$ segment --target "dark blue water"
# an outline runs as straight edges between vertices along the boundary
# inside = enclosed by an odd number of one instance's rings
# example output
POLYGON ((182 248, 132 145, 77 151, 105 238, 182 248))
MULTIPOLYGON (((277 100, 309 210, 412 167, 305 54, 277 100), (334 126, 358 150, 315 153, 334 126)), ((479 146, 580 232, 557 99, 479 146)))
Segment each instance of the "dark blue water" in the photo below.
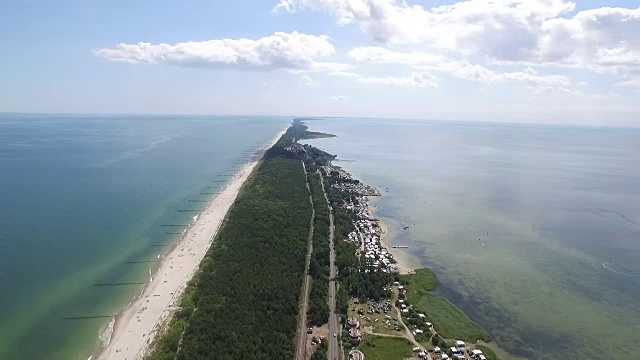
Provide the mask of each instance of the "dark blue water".
POLYGON ((387 242, 410 246, 399 257, 414 266, 426 265, 434 268, 444 284, 441 291, 489 330, 499 345, 514 354, 531 359, 552 359, 637 358, 640 351, 640 150, 640 130, 624 128, 571 127, 475 123, 405 121, 357 119, 331 119, 309 123, 312 130, 334 133, 338 138, 314 140, 314 144, 338 155, 342 161, 336 163, 368 183, 381 187, 384 195, 375 202, 391 231, 387 242), (402 226, 411 226, 407 232, 401 232, 402 226))
POLYGON ((145 282, 154 264, 127 264, 128 261, 153 260, 168 247, 180 235, 166 234, 183 229, 161 227, 162 224, 188 224, 192 214, 176 211, 201 206, 188 200, 208 199, 211 195, 199 195, 203 192, 214 192, 225 183, 215 182, 227 178, 230 169, 238 169, 247 161, 251 152, 266 145, 278 132, 288 126, 290 119, 273 117, 165 116, 58 116, 0 114, 0 310, 0 359, 86 359, 98 345, 98 335, 111 319, 64 320, 69 317, 113 315, 141 291, 142 286, 95 287, 95 283, 145 282))

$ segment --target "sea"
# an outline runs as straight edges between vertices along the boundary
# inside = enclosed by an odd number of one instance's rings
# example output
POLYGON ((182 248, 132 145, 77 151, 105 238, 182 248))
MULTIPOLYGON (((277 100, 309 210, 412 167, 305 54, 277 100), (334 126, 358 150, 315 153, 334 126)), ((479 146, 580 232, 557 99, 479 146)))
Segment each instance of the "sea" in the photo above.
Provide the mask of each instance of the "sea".
POLYGON ((307 142, 339 156, 335 163, 364 182, 380 188, 382 196, 374 200, 378 215, 389 227, 387 244, 409 246, 396 251, 396 257, 414 267, 427 266, 434 269, 441 282, 438 293, 448 298, 489 331, 495 343, 514 357, 530 359, 638 359, 640 355, 640 129, 630 128, 463 122, 331 118, 307 122, 311 130, 335 134, 335 138, 315 139, 307 142))
POLYGON ((115 315, 140 293, 156 267, 158 257, 168 251, 207 200, 260 149, 291 123, 291 117, 219 116, 30 115, 26 114, 0 114, 0 360, 76 359, 85 360, 108 342, 115 315))

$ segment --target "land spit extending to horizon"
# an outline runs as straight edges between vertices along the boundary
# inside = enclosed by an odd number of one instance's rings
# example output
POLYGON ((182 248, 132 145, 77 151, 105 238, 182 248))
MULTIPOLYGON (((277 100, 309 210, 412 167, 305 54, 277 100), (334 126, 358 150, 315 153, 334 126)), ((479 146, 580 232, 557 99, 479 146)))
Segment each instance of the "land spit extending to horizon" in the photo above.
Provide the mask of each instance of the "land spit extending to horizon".
MULTIPOLYGON (((179 288, 166 296, 168 304, 156 309, 146 322, 148 331, 132 342, 126 339, 127 331, 119 331, 123 342, 103 354, 104 358, 130 359, 146 356, 151 359, 240 358, 251 355, 259 359, 293 358, 295 346, 307 346, 306 350, 296 352, 296 359, 345 359, 363 354, 372 359, 448 359, 444 348, 457 346, 458 358, 483 359, 480 355, 484 349, 488 359, 497 359, 492 350, 476 343, 480 340, 489 341, 488 334, 449 301, 431 293, 437 285, 434 274, 427 270, 416 271, 398 262, 381 242, 384 226, 374 216, 368 197, 380 195, 378 190, 359 182, 342 169, 333 167, 330 161, 336 157, 314 147, 297 144, 299 139, 324 137, 307 131, 301 120, 292 125, 256 167, 217 232, 196 245, 202 246, 202 262, 188 285, 189 277, 183 278, 179 288), (362 326, 352 327, 354 316, 348 317, 350 307, 366 306, 370 314, 379 313, 383 301, 388 319, 395 319, 397 335, 377 329, 370 317, 361 315, 362 326), (299 293, 306 273, 312 278, 309 299, 299 293), (265 261, 277 256, 277 266, 265 268, 265 264, 253 261, 257 255, 265 261), (265 281, 288 282, 284 287, 264 287, 264 281, 254 277, 265 277, 265 281), (299 309, 305 309, 308 325, 298 326, 299 309), (376 347, 373 343, 386 337, 399 343, 376 347), (283 176, 293 181, 285 192, 277 179, 283 176), (284 231, 294 236, 284 240, 269 233, 284 231), (293 213, 310 215, 311 223, 303 217, 278 218, 293 213), (340 316, 340 326, 331 325, 333 313, 340 316), (284 202, 280 209, 267 210, 272 204, 284 202), (292 220, 299 225, 296 231, 286 225, 292 220), (336 294, 329 289, 334 279, 337 283, 336 294), (250 276, 245 282, 235 281, 237 276, 250 276), (308 337, 295 345, 294 337, 308 337), (292 272, 283 278, 279 270, 292 272), (221 287, 222 282, 238 290, 221 287), (305 266, 306 253, 312 261, 305 266), (293 194, 297 201, 287 201, 293 194), (267 339, 281 339, 277 344, 267 339), (301 301, 308 301, 308 306, 302 306, 301 301), (176 299, 178 292, 183 294, 181 299, 176 299), (263 249, 254 255, 254 249, 263 249), (156 333, 163 334, 154 340, 156 333)), ((143 320, 136 318, 147 312, 156 290, 150 286, 126 319, 134 329, 143 320)), ((182 254, 191 243, 178 245, 162 262, 182 254)), ((197 224, 192 231, 203 232, 197 224)), ((239 179, 247 179, 248 170, 239 179)))
MULTIPOLYGON (((605 353, 614 358, 632 357, 637 351, 638 298, 637 255, 638 181, 637 130, 599 129, 361 119, 328 119, 307 123, 340 137, 303 141, 317 157, 303 161, 283 148, 293 140, 287 135, 271 148, 237 196, 213 242, 185 289, 163 336, 150 346, 165 358, 197 359, 199 353, 237 359, 259 353, 265 358, 292 358, 300 308, 303 279, 311 274, 308 326, 314 325, 307 339, 316 359, 330 331, 325 328, 329 278, 336 278, 338 309, 342 317, 364 311, 362 352, 375 357, 375 349, 407 348, 404 340, 375 335, 403 335, 402 328, 427 325, 415 318, 388 319, 375 311, 402 309, 398 282, 406 289, 405 299, 416 309, 432 306, 425 314, 443 339, 468 339, 456 335, 464 326, 448 327, 436 319, 453 315, 466 326, 467 318, 436 295, 447 297, 485 328, 496 342, 513 354, 529 359, 590 358, 605 353), (344 242, 359 218, 345 210, 354 197, 335 192, 333 169, 339 172, 341 166, 365 183, 377 186, 383 196, 368 199, 370 217, 377 218, 381 244, 399 262, 419 270, 409 278, 392 276, 391 294, 379 294, 389 283, 368 273, 351 242, 344 242), (330 217, 334 218, 336 276, 328 276, 330 217), (433 268, 441 283, 434 293, 430 274, 422 266, 433 268), (319 148, 341 156, 324 164, 319 148), (304 266, 310 238, 313 246, 309 268, 304 266), (317 232, 309 230, 310 218, 317 232), (321 193, 328 195, 330 208, 321 193)), ((1 180, 0 285, 7 290, 0 299, 0 359, 85 359, 98 348, 96 335, 103 332, 110 319, 142 291, 151 276, 156 284, 158 261, 184 234, 204 205, 279 130, 290 123, 290 119, 206 117, 62 117, 30 116, 20 121, 0 115, 1 180), (180 224, 176 230, 160 224, 180 224)))
POLYGON ((96 359, 142 359, 159 331, 174 311, 178 310, 178 303, 189 281, 193 276, 216 234, 223 220, 241 188, 257 165, 262 154, 276 143, 286 131, 286 129, 277 134, 268 146, 260 152, 258 157, 245 165, 232 177, 224 188, 207 203, 206 209, 194 217, 195 221, 169 252, 161 257, 159 266, 155 273, 151 275, 149 282, 140 295, 129 304, 115 319, 113 330, 105 347, 96 359))

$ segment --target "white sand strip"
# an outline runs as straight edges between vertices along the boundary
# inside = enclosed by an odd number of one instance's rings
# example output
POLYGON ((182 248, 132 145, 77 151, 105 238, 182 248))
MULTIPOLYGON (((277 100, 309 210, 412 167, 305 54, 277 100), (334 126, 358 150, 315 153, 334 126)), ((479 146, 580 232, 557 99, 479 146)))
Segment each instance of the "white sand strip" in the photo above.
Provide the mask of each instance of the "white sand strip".
MULTIPOLYGON (((116 319, 115 326, 110 342, 104 350, 99 354, 98 359, 120 359, 125 360, 142 359, 147 352, 157 333, 162 328, 178 305, 179 301, 188 281, 192 278, 200 263, 210 246, 227 212, 233 203, 242 185, 254 169, 259 161, 252 161, 244 166, 230 181, 226 187, 216 196, 212 200, 174 248, 162 258, 160 265, 152 280, 143 291, 140 297, 136 298, 116 319)), ((287 130, 282 130, 267 148, 272 147, 287 130)))
MULTIPOLYGON (((385 247, 388 252, 392 254, 396 263, 394 264, 398 269, 400 275, 414 274, 415 270, 407 265, 402 259, 403 253, 401 249, 394 248, 384 241, 388 234, 388 227, 382 220, 378 220, 377 224, 381 232, 380 237, 380 241, 381 245, 385 247)), ((367 197, 368 206, 370 214, 375 218, 377 207, 371 205, 370 202, 372 199, 372 197, 367 197)))

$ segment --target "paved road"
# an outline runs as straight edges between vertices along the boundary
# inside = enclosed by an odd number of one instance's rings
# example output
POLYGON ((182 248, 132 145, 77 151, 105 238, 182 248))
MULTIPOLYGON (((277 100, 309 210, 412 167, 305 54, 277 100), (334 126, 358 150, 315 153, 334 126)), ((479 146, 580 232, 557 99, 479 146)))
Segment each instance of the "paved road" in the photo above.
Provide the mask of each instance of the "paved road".
POLYGON ((322 181, 322 186, 327 205, 329 207, 330 221, 330 232, 329 236, 330 246, 330 264, 329 295, 329 309, 330 313, 329 318, 329 327, 330 335, 329 339, 328 358, 330 360, 337 360, 339 356, 338 337, 341 335, 336 312, 336 287, 335 280, 336 274, 335 259, 334 236, 334 221, 332 209, 329 205, 329 201, 324 186, 324 181, 322 181))
MULTIPOLYGON (((308 179, 306 184, 310 194, 310 201, 312 205, 312 212, 310 230, 308 240, 308 250, 306 259, 304 283, 303 288, 303 294, 300 306, 300 318, 298 328, 298 335, 296 349, 295 360, 304 360, 306 355, 307 321, 308 300, 310 291, 311 277, 308 272, 312 250, 312 239, 313 235, 315 211, 313 208, 313 203, 309 187, 308 179)), ((306 168, 303 161, 302 163, 304 172, 307 178, 306 168)))

